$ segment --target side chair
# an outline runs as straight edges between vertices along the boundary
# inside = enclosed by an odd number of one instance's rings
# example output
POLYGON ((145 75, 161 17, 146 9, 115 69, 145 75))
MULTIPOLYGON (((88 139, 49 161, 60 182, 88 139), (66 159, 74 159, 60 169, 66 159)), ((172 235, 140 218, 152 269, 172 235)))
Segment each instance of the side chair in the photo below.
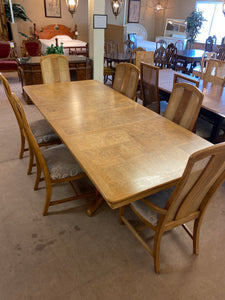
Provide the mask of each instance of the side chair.
POLYGON ((214 59, 209 59, 205 73, 203 75, 203 80, 206 81, 215 83, 223 86, 225 82, 225 61, 214 59))
POLYGON ((35 154, 37 167, 36 179, 34 187, 34 190, 37 190, 39 185, 40 181, 44 180, 46 187, 46 195, 44 207, 43 211, 43 215, 46 215, 50 206, 78 199, 90 197, 95 195, 95 192, 89 192, 82 194, 78 194, 72 182, 81 178, 87 177, 81 167, 70 152, 67 147, 63 144, 48 148, 43 151, 42 152, 35 138, 27 121, 23 107, 16 95, 12 92, 12 101, 22 121, 22 125, 25 133, 28 140, 30 152, 32 152, 35 154), (52 185, 60 183, 70 183, 75 195, 71 197, 58 200, 51 200, 52 192, 52 185), (40 177, 43 172, 43 178, 40 177))
POLYGON ((67 57, 63 55, 57 54, 52 54, 44 56, 42 56, 40 61, 43 83, 67 82, 71 81, 70 80, 70 76, 69 65, 67 57))
POLYGON ((176 83, 173 87, 172 93, 171 93, 168 104, 165 111, 164 116, 168 119, 191 131, 195 131, 197 118, 200 110, 204 95, 197 87, 188 83, 182 82, 180 83, 176 83))
POLYGON ((140 70, 134 65, 130 63, 121 63, 116 66, 115 76, 112 88, 131 99, 134 100, 136 99, 136 96, 139 79, 140 70))
POLYGON ((154 65, 154 51, 139 51, 136 53, 135 64, 140 70, 140 66, 141 62, 147 63, 153 65, 154 65))
MULTIPOLYGON (((221 143, 196 152, 190 156, 182 176, 175 187, 163 190, 146 198, 136 201, 124 207, 120 208, 119 217, 121 224, 126 224, 129 229, 140 242, 153 258, 154 262, 154 268, 156 273, 160 273, 160 252, 162 236, 166 232, 181 225, 193 240, 193 253, 199 254, 199 239, 201 226, 203 218, 209 203, 216 191, 225 179, 225 143, 221 143), (154 231, 154 245, 151 250, 145 238, 139 234, 139 231, 145 228, 148 228, 154 231), (131 222, 129 213, 129 219, 125 215, 127 206, 131 208, 142 224, 135 228, 131 222), (186 223, 194 220, 193 232, 191 232, 186 223)), ((164 252, 167 250, 164 247, 164 252)))
POLYGON ((199 87, 199 83, 200 83, 199 79, 196 78, 196 79, 188 77, 184 75, 177 73, 174 74, 173 85, 177 83, 183 82, 191 84, 197 87, 199 87))
MULTIPOLYGON (((49 124, 45 119, 40 119, 30 123, 30 127, 33 134, 39 146, 40 147, 44 146, 45 147, 61 143, 61 141, 58 136, 53 130, 49 124)), ((19 128, 20 131, 21 145, 19 157, 20 159, 23 158, 24 152, 29 150, 29 149, 25 147, 26 136, 23 128, 20 116, 17 111, 15 107, 14 101, 12 101, 12 93, 8 82, 6 78, 0 73, 0 80, 2 83, 7 97, 14 112, 19 128)), ((33 163, 34 158, 32 152, 30 152, 30 160, 28 169, 27 174, 31 174, 33 163)))

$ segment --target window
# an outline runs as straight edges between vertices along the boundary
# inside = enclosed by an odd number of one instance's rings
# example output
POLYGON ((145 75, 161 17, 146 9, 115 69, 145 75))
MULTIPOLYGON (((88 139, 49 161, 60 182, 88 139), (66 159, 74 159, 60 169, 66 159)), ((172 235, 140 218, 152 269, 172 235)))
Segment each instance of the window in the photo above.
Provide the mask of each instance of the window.
POLYGON ((225 35, 225 17, 222 11, 222 2, 212 2, 196 1, 196 8, 203 12, 203 16, 207 21, 204 22, 201 30, 196 40, 197 42, 201 42, 205 43, 206 39, 210 36, 216 35, 217 39, 217 44, 221 44, 222 39, 225 35))

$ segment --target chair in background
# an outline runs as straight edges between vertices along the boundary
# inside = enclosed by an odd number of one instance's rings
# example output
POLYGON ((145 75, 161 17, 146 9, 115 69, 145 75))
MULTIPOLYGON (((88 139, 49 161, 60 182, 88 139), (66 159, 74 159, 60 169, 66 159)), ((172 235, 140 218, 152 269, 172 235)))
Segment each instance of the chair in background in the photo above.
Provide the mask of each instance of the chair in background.
POLYGON ((13 49, 14 48, 11 48, 12 43, 11 43, 7 41, 0 41, 0 72, 18 72, 18 68, 16 59, 16 55, 13 49))
POLYGON ((124 53, 128 55, 132 53, 131 52, 135 49, 135 43, 132 41, 128 39, 128 41, 127 39, 124 43, 124 53))
POLYGON ((32 150, 35 154, 37 165, 37 170, 36 179, 34 187, 34 190, 37 190, 41 180, 45 180, 46 188, 46 196, 45 203, 43 211, 43 215, 47 214, 49 206, 58 204, 74 200, 94 196, 95 192, 90 192, 83 194, 78 194, 75 188, 72 184, 72 181, 75 180, 86 177, 86 175, 80 166, 76 161, 73 156, 64 144, 58 145, 54 147, 51 147, 43 151, 41 151, 27 121, 23 107, 16 95, 12 92, 12 101, 14 106, 22 121, 22 126, 28 140, 30 152, 32 150), (75 196, 58 200, 51 201, 52 189, 52 184, 63 183, 67 182, 71 183, 71 187, 75 193, 75 196), (43 173, 44 178, 40 178, 42 173, 43 173))
POLYGON ((193 79, 184 75, 176 73, 174 75, 173 85, 177 83, 183 82, 191 84, 197 87, 199 87, 199 83, 200 83, 198 79, 193 79))
POLYGON ((206 40, 205 45, 205 51, 209 52, 213 52, 213 49, 214 41, 212 37, 213 36, 209 36, 206 40))
POLYGON ((109 41, 105 43, 105 54, 110 56, 113 57, 117 57, 119 52, 119 45, 117 41, 113 40, 109 40, 109 41))
POLYGON ((146 51, 144 48, 140 47, 137 48, 135 48, 135 49, 131 51, 130 59, 130 63, 134 63, 136 66, 135 60, 136 62, 136 58, 137 52, 141 52, 139 51, 144 52, 146 51))
MULTIPOLYGON (((35 138, 39 146, 40 147, 44 146, 45 147, 62 143, 57 135, 53 130, 49 124, 45 119, 40 119, 30 123, 30 127, 35 138)), ((22 126, 20 117, 18 114, 13 101, 12 100, 12 93, 8 82, 6 78, 0 73, 0 79, 3 84, 4 89, 7 97, 14 112, 19 127, 21 140, 21 145, 19 157, 20 159, 23 158, 24 152, 30 150, 27 148, 25 148, 25 142, 27 139, 22 126)), ((27 173, 30 174, 32 170, 33 163, 34 157, 32 152, 30 152, 30 158, 29 165, 27 173)))
POLYGON ((178 50, 184 50, 184 41, 182 40, 176 40, 175 45, 175 46, 177 49, 178 50))
POLYGON ((182 176, 178 182, 175 188, 163 190, 144 199, 138 201, 132 202, 129 206, 139 219, 143 225, 135 228, 129 219, 125 215, 125 207, 120 208, 120 212, 119 216, 121 225, 123 222, 141 243, 154 259, 154 268, 156 273, 160 273, 160 256, 161 240, 164 232, 168 231, 181 225, 188 234, 193 239, 193 253, 199 254, 199 238, 202 221, 209 203, 216 191, 225 179, 225 143, 221 143, 196 152, 190 156, 182 176), (151 249, 144 238, 137 232, 148 227, 155 232, 153 249, 151 249), (193 232, 191 232, 186 223, 194 220, 193 232))
POLYGON ((167 42, 165 40, 161 39, 157 41, 156 44, 156 49, 159 49, 161 46, 165 48, 167 47, 167 42))
POLYGON ((225 60, 225 45, 221 45, 223 46, 220 46, 217 53, 217 57, 216 58, 220 60, 225 60))
MULTIPOLYGON (((112 84, 113 84, 115 72, 116 64, 110 60, 109 64, 106 58, 104 61, 104 83, 106 84, 109 79, 111 80, 112 84)), ((105 56, 112 57, 117 57, 119 52, 119 43, 114 40, 109 40, 109 41, 105 43, 105 56)))
POLYGON ((49 55, 43 56, 40 61, 43 83, 68 82, 69 82, 70 78, 69 65, 67 57, 59 54, 51 54, 49 55))
POLYGON ((165 49, 162 45, 161 47, 155 50, 154 55, 154 62, 155 66, 156 66, 162 69, 164 66, 164 61, 166 53, 166 47, 165 49))
POLYGON ((203 75, 203 80, 205 81, 212 82, 217 84, 224 85, 225 83, 225 61, 223 61, 215 59, 209 59, 205 73, 203 75))
POLYGON ((216 52, 204 52, 201 59, 200 65, 193 68, 192 75, 195 76, 200 77, 201 79, 203 78, 203 74, 205 73, 209 59, 216 59, 217 57, 217 56, 216 52))
POLYGON ((34 39, 30 39, 28 40, 23 40, 22 45, 22 56, 25 57, 41 56, 41 44, 40 40, 34 39))
POLYGON ((136 99, 136 95, 139 78, 140 70, 134 65, 130 63, 121 63, 116 66, 116 70, 113 85, 113 89, 134 100, 136 99))
POLYGON ((141 62, 147 63, 153 65, 154 63, 154 51, 138 51, 136 54, 135 64, 140 70, 140 66, 141 62))
POLYGON ((177 50, 176 46, 172 43, 170 43, 166 49, 166 51, 164 59, 164 68, 169 68, 174 70, 176 69, 177 61, 177 50))
POLYGON ((159 69, 158 67, 145 63, 141 62, 140 65, 141 69, 140 67, 141 76, 140 74, 141 82, 141 90, 143 105, 144 106, 160 114, 160 106, 159 91, 158 87, 159 69))
POLYGON ((204 95, 196 86, 186 83, 182 82, 180 83, 176 83, 173 88, 168 104, 165 111, 164 116, 168 119, 191 131, 195 131, 196 125, 196 121, 200 110, 204 95))

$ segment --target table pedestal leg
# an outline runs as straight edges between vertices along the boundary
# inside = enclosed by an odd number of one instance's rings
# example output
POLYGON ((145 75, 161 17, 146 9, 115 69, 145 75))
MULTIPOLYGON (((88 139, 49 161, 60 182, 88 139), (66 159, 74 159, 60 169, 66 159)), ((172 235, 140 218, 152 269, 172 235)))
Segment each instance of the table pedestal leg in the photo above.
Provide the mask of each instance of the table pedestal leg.
POLYGON ((87 208, 86 213, 89 217, 92 216, 93 213, 99 208, 103 201, 104 200, 101 195, 97 195, 95 199, 89 207, 87 208))

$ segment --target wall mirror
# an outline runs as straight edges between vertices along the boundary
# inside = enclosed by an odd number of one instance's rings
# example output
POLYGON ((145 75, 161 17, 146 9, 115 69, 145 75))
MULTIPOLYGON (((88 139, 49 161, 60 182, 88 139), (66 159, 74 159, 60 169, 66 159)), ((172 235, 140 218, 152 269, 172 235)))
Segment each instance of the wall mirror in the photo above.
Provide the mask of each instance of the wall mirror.
POLYGON ((166 22, 164 34, 164 36, 173 37, 182 37, 186 38, 186 34, 185 30, 186 28, 186 24, 185 20, 181 19, 167 19, 166 22))

